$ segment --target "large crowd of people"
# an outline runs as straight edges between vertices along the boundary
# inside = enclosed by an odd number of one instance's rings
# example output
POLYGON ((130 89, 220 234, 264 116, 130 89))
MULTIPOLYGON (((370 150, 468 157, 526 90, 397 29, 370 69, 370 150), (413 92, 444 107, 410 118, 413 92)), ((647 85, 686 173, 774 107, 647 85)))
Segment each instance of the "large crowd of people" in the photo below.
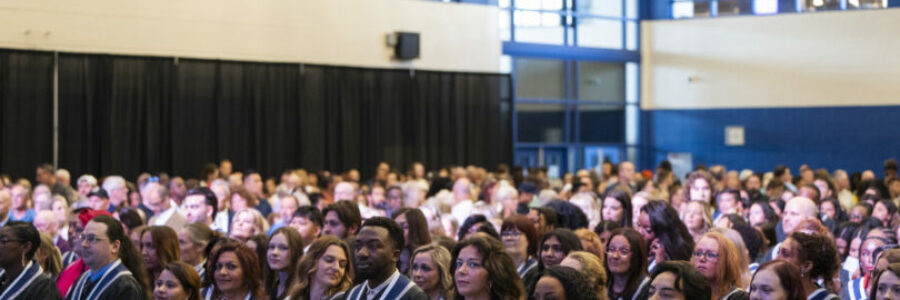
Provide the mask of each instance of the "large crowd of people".
POLYGON ((37 167, 35 181, 0 176, 0 299, 122 300, 126 299, 227 300, 264 299, 355 300, 392 299, 576 299, 713 299, 893 299, 900 296, 900 202, 900 180, 896 161, 888 159, 880 178, 871 169, 852 173, 801 166, 797 177, 782 164, 769 171, 729 170, 722 165, 702 166, 683 176, 676 176, 668 162, 640 173, 627 161, 549 178, 546 168, 510 168, 504 164, 490 172, 479 166, 446 166, 427 173, 424 164, 414 163, 403 173, 382 162, 367 180, 356 169, 338 173, 289 168, 278 178, 264 178, 258 170, 234 171, 230 160, 207 164, 196 178, 144 173, 130 181, 119 175, 81 175, 73 182, 68 171, 45 164, 37 167))

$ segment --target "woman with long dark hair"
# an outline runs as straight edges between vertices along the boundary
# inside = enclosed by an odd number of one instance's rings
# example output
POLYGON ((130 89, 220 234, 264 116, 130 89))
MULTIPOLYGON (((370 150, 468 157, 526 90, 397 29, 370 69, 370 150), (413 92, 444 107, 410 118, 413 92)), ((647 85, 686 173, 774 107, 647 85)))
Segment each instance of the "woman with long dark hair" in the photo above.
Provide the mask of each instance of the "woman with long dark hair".
POLYGON ((621 227, 632 227, 632 207, 630 194, 625 190, 617 188, 609 192, 603 199, 601 207, 602 221, 617 223, 621 227))
POLYGON ((412 252, 419 247, 431 243, 431 236, 428 229, 429 228, 427 220, 421 210, 414 208, 408 208, 404 207, 399 209, 392 214, 392 219, 403 229, 405 241, 405 244, 401 252, 400 257, 397 263, 398 271, 405 274, 409 269, 412 252))
POLYGON ((645 299, 650 280, 647 275, 647 247, 641 234, 632 228, 619 228, 612 232, 606 248, 606 258, 604 266, 609 277, 607 290, 609 300, 626 300, 645 299))
POLYGON ((263 272, 270 275, 265 277, 265 287, 269 294, 269 299, 274 300, 286 298, 288 290, 295 280, 297 267, 303 253, 302 237, 293 227, 282 227, 275 230, 272 234, 267 246, 266 257, 267 262, 264 266, 263 272))
MULTIPOLYGON (((652 242, 656 240, 659 246, 663 248, 666 260, 689 260, 694 246, 694 241, 686 226, 680 219, 677 212, 665 202, 656 200, 652 200, 641 208, 636 227, 642 234, 646 242, 652 242)), ((660 261, 653 260, 654 265, 660 261)))
POLYGON ((523 285, 517 273, 512 258, 508 255, 500 242, 495 239, 481 235, 476 235, 460 242, 452 253, 452 271, 456 285, 456 299, 461 300, 484 299, 519 300, 525 295, 523 285))
POLYGON ((261 280, 262 276, 258 261, 258 256, 251 249, 237 241, 228 240, 217 244, 209 258, 205 281, 214 283, 203 291, 204 298, 213 299, 235 300, 252 299, 265 299, 265 294, 261 280))
POLYGON ((154 279, 158 277, 164 266, 171 262, 180 261, 180 249, 177 234, 171 227, 165 226, 151 226, 142 231, 140 248, 142 256, 150 276, 154 279))
POLYGON ((193 266, 184 262, 176 261, 178 262, 171 262, 164 266, 159 276, 155 281, 154 296, 154 300, 201 300, 200 291, 201 283, 199 275, 194 271, 193 266))

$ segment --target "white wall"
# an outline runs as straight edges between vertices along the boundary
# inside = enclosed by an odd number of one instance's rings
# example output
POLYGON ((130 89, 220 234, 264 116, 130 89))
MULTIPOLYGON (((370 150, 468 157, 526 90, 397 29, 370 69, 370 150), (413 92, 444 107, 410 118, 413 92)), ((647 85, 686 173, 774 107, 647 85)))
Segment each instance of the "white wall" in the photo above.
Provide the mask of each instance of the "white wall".
POLYGON ((394 67, 452 71, 499 72, 501 49, 497 20, 497 8, 484 5, 452 4, 418 0, 273 0, 255 1, 233 0, 155 0, 149 1, 127 0, 0 0, 0 48, 7 48, 135 55, 172 56, 237 60, 289 62, 387 68, 394 67), (393 49, 385 45, 385 34, 396 31, 420 32, 420 58, 411 62, 391 61, 393 49))
POLYGON ((770 16, 751 16, 709 19, 652 21, 642 23, 642 108, 647 109, 688 109, 711 108, 844 106, 900 105, 900 9, 807 13, 770 16))

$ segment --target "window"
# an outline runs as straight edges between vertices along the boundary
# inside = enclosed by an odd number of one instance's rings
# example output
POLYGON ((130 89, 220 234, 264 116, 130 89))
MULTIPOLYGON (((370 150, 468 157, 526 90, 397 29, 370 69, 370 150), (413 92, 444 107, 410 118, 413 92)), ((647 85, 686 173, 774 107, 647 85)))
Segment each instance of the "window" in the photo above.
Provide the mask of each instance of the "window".
POLYGON ((564 61, 548 59, 519 58, 515 60, 516 90, 516 98, 544 99, 566 99, 565 84, 566 65, 564 61))

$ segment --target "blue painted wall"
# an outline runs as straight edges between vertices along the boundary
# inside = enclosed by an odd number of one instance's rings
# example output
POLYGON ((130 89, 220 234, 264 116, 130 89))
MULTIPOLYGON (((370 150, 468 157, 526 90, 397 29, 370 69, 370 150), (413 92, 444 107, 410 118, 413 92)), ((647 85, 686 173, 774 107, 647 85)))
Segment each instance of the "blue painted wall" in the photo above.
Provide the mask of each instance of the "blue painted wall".
POLYGON ((644 141, 642 157, 646 159, 641 167, 646 168, 657 165, 670 152, 692 152, 694 164, 723 164, 729 169, 740 169, 749 168, 759 172, 771 171, 776 164, 785 164, 796 172, 799 165, 806 164, 813 168, 842 169, 850 171, 870 169, 881 175, 884 160, 891 157, 900 158, 900 106, 879 106, 875 107, 840 107, 684 110, 647 110, 642 112, 644 141), (740 125, 745 127, 745 145, 740 147, 724 146, 724 126, 740 125))

